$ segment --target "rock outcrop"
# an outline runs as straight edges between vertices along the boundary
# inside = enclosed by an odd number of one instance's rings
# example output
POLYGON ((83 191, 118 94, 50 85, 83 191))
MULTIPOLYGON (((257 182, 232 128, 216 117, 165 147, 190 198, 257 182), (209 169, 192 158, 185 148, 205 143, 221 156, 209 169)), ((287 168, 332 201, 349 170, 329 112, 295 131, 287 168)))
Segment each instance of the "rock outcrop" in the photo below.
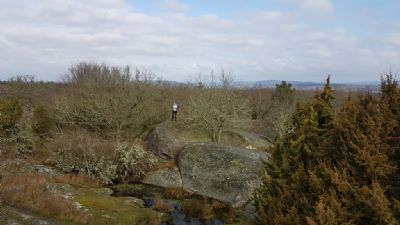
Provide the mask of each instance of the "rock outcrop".
POLYGON ((152 172, 148 173, 142 182, 146 184, 167 188, 182 188, 183 186, 181 175, 178 168, 165 168, 167 169, 162 169, 152 172))
POLYGON ((223 201, 228 203, 234 207, 239 207, 245 205, 250 199, 255 189, 261 185, 262 161, 267 157, 266 153, 252 150, 229 146, 209 143, 195 143, 187 146, 183 148, 178 158, 178 163, 181 174, 184 189, 191 192, 223 201))
POLYGON ((183 148, 177 158, 178 168, 171 168, 163 169, 147 174, 143 182, 144 183, 166 188, 182 188, 186 191, 216 199, 228 203, 234 207, 240 207, 248 203, 255 189, 261 185, 261 176, 263 165, 263 160, 267 160, 267 153, 259 151, 225 145, 210 143, 195 143, 187 145, 183 148))
MULTIPOLYGON (((177 123, 165 122, 156 127, 146 138, 149 149, 162 158, 175 159, 181 149, 186 145, 194 143, 211 142, 210 137, 204 132, 197 130, 195 131, 181 126, 177 123)), ((249 149, 265 150, 271 145, 268 141, 253 133, 244 131, 234 130, 224 131, 221 136, 221 143, 227 145, 236 146, 249 149)))
POLYGON ((147 137, 147 142, 148 146, 154 153, 163 158, 175 158, 181 148, 188 144, 196 142, 209 142, 210 138, 206 134, 199 132, 195 132, 181 127, 175 123, 165 122, 156 127, 147 137))

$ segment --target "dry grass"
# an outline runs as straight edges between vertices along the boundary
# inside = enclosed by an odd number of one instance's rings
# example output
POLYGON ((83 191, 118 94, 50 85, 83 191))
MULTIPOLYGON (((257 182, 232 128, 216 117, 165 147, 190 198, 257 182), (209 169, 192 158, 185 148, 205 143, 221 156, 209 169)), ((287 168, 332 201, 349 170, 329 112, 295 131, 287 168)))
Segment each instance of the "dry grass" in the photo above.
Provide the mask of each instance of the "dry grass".
POLYGON ((60 183, 69 184, 77 186, 92 187, 100 187, 102 186, 100 181, 97 179, 93 177, 89 176, 85 174, 80 174, 76 175, 64 175, 53 177, 47 178, 49 179, 53 182, 56 183, 60 183))
POLYGON ((0 182, 0 195, 3 202, 8 205, 20 208, 31 210, 45 215, 54 216, 63 219, 71 220, 77 223, 86 224, 88 220, 89 215, 76 209, 72 202, 60 196, 57 196, 49 192, 46 192, 46 178, 33 174, 24 174, 22 175, 5 177, 0 182))
POLYGON ((182 188, 166 188, 165 191, 165 195, 167 198, 171 198, 175 199, 180 200, 188 198, 192 196, 192 193, 190 193, 186 191, 182 188))
POLYGON ((228 207, 226 203, 216 200, 213 199, 211 203, 212 208, 215 209, 223 209, 228 207))
POLYGON ((151 168, 150 172, 152 172, 162 169, 168 169, 175 168, 176 166, 176 164, 174 160, 169 160, 164 163, 163 163, 156 165, 152 168, 151 168))
POLYGON ((164 199, 159 198, 155 198, 154 201, 153 209, 155 209, 155 210, 167 213, 171 213, 173 210, 174 209, 163 200, 164 199))

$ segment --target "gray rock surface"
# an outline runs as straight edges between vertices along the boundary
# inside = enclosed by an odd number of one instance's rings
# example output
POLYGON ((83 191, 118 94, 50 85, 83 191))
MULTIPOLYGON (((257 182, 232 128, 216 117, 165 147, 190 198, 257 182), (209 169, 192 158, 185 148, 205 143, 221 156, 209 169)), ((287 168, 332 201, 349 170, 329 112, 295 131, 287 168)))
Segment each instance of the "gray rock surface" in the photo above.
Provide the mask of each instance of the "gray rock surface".
POLYGON ((55 169, 55 168, 44 165, 40 165, 39 163, 39 165, 35 165, 33 166, 34 172, 38 174, 39 175, 47 176, 51 177, 63 175, 60 172, 55 169))
MULTIPOLYGON (((211 142, 211 140, 207 133, 197 130, 196 131, 185 128, 181 125, 179 123, 165 122, 156 127, 147 137, 147 142, 148 146, 154 153, 163 158, 175 159, 181 149, 188 144, 204 142, 211 142)), ((237 130, 232 130, 230 131, 224 131, 221 136, 221 143, 223 144, 251 149, 265 150, 271 145, 268 141, 260 137, 259 135, 249 132, 237 130)))
POLYGON ((148 146, 154 153, 163 158, 175 158, 181 148, 190 143, 199 142, 209 142, 210 138, 206 135, 202 133, 198 132, 194 132, 187 129, 183 128, 178 125, 174 123, 169 122, 165 122, 156 127, 147 137, 147 142, 148 146))
POLYGON ((162 169, 152 172, 148 173, 142 182, 146 184, 148 184, 166 188, 182 188, 183 185, 180 173, 178 169, 179 168, 164 168, 166 169, 162 169))
POLYGON ((53 194, 58 195, 66 199, 73 199, 73 197, 77 195, 76 191, 74 189, 70 184, 56 183, 48 183, 46 186, 46 191, 47 191, 53 194))
POLYGON ((102 195, 109 196, 113 194, 113 190, 112 189, 103 187, 104 188, 93 188, 89 189, 100 195, 102 195))
POLYGON ((221 143, 223 144, 242 147, 247 149, 251 149, 264 150, 271 146, 272 146, 272 144, 263 138, 256 134, 255 133, 238 130, 232 130, 228 131, 224 131, 221 136, 221 143))
POLYGON ((255 189, 261 185, 261 180, 260 175, 262 171, 262 162, 267 157, 267 153, 242 148, 210 143, 194 143, 183 148, 178 158, 178 163, 180 170, 184 189, 197 194, 213 198, 229 203, 232 207, 239 207, 245 205, 250 199, 255 189))
POLYGON ((143 208, 145 204, 145 202, 141 199, 133 197, 122 197, 118 198, 123 200, 123 204, 125 205, 143 208))

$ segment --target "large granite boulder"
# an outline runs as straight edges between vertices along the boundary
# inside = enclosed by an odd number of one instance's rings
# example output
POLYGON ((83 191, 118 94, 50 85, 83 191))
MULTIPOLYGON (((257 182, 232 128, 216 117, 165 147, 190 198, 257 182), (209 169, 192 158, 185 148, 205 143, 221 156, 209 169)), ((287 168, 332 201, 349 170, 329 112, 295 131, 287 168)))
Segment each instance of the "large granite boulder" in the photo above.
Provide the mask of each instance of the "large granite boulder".
MULTIPOLYGON (((209 136, 206 132, 199 130, 193 130, 186 128, 178 123, 172 122, 165 122, 156 127, 146 138, 149 149, 150 149, 159 156, 163 158, 175 159, 181 149, 185 146, 189 144, 203 142, 212 142, 209 136)), ((249 149, 265 150, 271 145, 268 141, 260 137, 259 135, 249 132, 237 130, 232 130, 228 131, 224 131, 221 136, 221 143, 226 145, 237 146, 249 149)))
POLYGON ((258 135, 254 133, 241 130, 230 130, 222 132, 220 143, 227 145, 242 147, 248 149, 265 150, 271 146, 273 145, 265 139, 258 135))
POLYGON ((166 168, 151 172, 146 175, 142 182, 143 183, 152 185, 167 188, 182 188, 183 186, 181 176, 178 168, 174 167, 175 168, 166 168))
POLYGON ((148 146, 152 151, 158 155, 163 158, 175 158, 175 157, 181 148, 190 143, 199 142, 206 142, 210 141, 210 138, 202 132, 195 132, 184 128, 174 123, 169 122, 165 122, 156 127, 147 137, 147 142, 148 146))
POLYGON ((229 203, 233 207, 239 207, 244 205, 250 200, 255 189, 261 185, 262 162, 267 158, 267 154, 263 152, 225 145, 209 143, 194 143, 184 147, 180 153, 178 159, 178 163, 182 179, 184 189, 191 192, 229 203))

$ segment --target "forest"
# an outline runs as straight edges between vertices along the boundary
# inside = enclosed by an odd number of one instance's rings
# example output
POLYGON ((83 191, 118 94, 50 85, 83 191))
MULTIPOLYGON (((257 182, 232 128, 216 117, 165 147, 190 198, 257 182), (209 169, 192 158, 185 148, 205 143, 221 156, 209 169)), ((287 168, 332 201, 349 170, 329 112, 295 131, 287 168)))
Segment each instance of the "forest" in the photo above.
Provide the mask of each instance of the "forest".
MULTIPOLYGON (((380 92, 332 90, 331 77, 327 76, 325 87, 320 90, 297 90, 289 82, 283 81, 274 88, 236 88, 232 74, 222 71, 183 83, 168 82, 158 78, 150 72, 102 64, 82 62, 71 67, 59 82, 35 81, 33 76, 16 76, 0 84, 0 224, 34 224, 35 218, 54 224, 181 224, 173 217, 178 201, 184 216, 200 219, 198 224, 263 224, 301 224, 316 225, 363 224, 399 224, 400 218, 400 87, 395 75, 390 72, 381 76, 380 92), (215 197, 212 190, 199 190, 189 185, 183 169, 197 165, 189 143, 203 142, 201 151, 218 151, 218 147, 228 147, 221 160, 231 160, 232 168, 215 175, 216 181, 227 193, 251 179, 243 176, 235 180, 232 188, 224 186, 228 178, 236 179, 237 174, 248 173, 252 161, 242 161, 241 155, 261 154, 266 156, 251 178, 255 183, 249 189, 249 197, 242 201, 215 197), (160 170, 178 172, 185 183, 177 186, 169 184, 173 179, 164 174, 161 180, 169 185, 155 185, 148 177, 160 170), (171 107, 174 102, 179 103, 177 122, 171 121, 171 107), (165 136, 171 137, 161 147, 152 141, 156 136, 158 142, 165 136), (231 144, 242 149, 230 149, 231 144), (261 144, 253 144, 252 138, 261 144), (148 197, 152 203, 148 206, 148 197)), ((206 171, 201 174, 207 179, 211 176, 206 171)))

